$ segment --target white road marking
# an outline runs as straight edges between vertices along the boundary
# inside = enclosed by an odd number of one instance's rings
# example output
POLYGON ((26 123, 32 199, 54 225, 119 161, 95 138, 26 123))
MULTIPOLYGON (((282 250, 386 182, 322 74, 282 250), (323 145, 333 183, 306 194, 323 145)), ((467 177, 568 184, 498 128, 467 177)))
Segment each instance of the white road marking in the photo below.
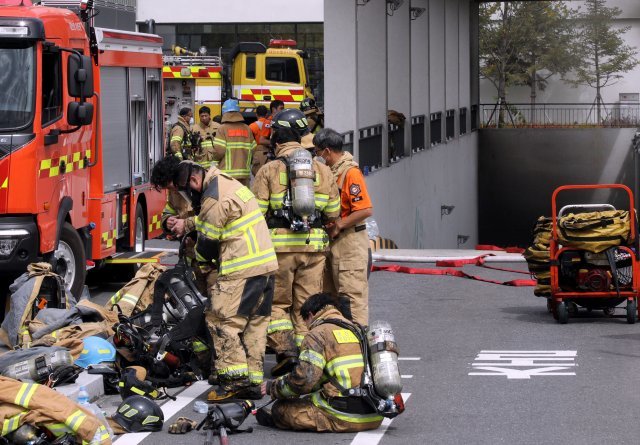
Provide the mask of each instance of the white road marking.
MULTIPOLYGON (((177 395, 175 401, 170 401, 162 405, 161 407, 164 414, 165 424, 168 426, 169 419, 190 403, 210 386, 206 380, 196 382, 177 395)), ((129 433, 120 436, 120 437, 112 443, 120 445, 137 445, 152 433, 129 433)))
POLYGON ((471 364, 474 370, 467 375, 478 376, 505 376, 509 379, 529 379, 533 376, 576 376, 575 372, 571 372, 577 365, 574 361, 577 355, 577 351, 508 351, 482 350, 471 364), (513 367, 527 367, 527 369, 517 369, 513 367))
POLYGON ((422 359, 419 357, 398 357, 398 360, 401 361, 418 361, 422 359))
POLYGON ((401 375, 401 378, 405 379, 409 379, 413 378, 413 375, 401 375))
MULTIPOLYGON (((357 433, 357 434, 351 443, 351 445, 377 445, 380 441, 384 435, 387 430, 393 419, 385 418, 381 425, 378 429, 369 431, 361 432, 357 433)), ((406 403, 412 393, 402 393, 403 400, 406 403)))

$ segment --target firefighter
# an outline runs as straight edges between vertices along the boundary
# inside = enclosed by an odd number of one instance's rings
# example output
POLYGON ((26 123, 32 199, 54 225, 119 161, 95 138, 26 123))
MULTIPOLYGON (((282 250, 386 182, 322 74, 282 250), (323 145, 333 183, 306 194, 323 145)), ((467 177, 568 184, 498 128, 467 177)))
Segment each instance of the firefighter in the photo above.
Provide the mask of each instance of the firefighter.
POLYGON ((259 424, 284 429, 324 432, 355 432, 379 428, 383 418, 360 397, 343 397, 335 383, 345 389, 357 388, 362 380, 364 365, 364 359, 359 341, 353 332, 333 323, 338 322, 350 324, 337 307, 333 296, 321 293, 312 296, 301 306, 300 313, 309 330, 302 343, 298 362, 292 372, 274 380, 267 380, 262 385, 262 394, 271 396, 275 401, 270 412, 265 408, 258 410, 256 417, 259 424))
POLYGON ((224 102, 222 109, 223 115, 222 120, 222 124, 218 129, 216 136, 213 141, 215 154, 214 160, 218 162, 218 166, 220 170, 242 183, 243 185, 248 186, 250 181, 250 172, 253 153, 256 147, 256 143, 249 127, 244 123, 244 119, 240 111, 239 104, 236 99, 229 99, 224 102))
POLYGON ((272 144, 275 148, 276 160, 268 163, 260 169, 254 181, 253 190, 261 209, 266 216, 273 243, 278 256, 279 269, 276 274, 274 299, 268 333, 268 345, 275 351, 278 363, 271 371, 273 375, 280 375, 295 365, 298 346, 308 329, 299 315, 299 309, 309 296, 321 291, 326 252, 329 240, 322 223, 333 221, 339 214, 339 199, 338 190, 329 168, 317 161, 313 161, 310 153, 300 146, 301 133, 306 132, 306 120, 298 109, 286 109, 275 116, 272 122, 272 144), (301 207, 309 209, 307 214, 300 214, 301 207), (298 170, 306 162, 308 166, 306 171, 298 170))
POLYGON ((177 122, 173 124, 170 133, 169 145, 171 153, 180 159, 189 158, 191 155, 191 133, 190 129, 193 122, 193 113, 191 109, 187 107, 185 107, 179 110, 179 116, 177 122))
POLYGON ((269 111, 266 106, 261 105, 257 107, 256 112, 257 120, 249 125, 257 145, 252 161, 252 166, 251 171, 254 177, 258 171, 267 161, 270 142, 269 143, 271 121, 268 117, 269 111))
POLYGON ((316 104, 315 100, 311 98, 306 98, 300 102, 300 109, 305 115, 307 119, 308 123, 308 127, 311 133, 315 134, 319 131, 324 127, 324 115, 319 109, 316 104))
POLYGON ((77 438, 78 443, 90 443, 98 445, 106 445, 111 444, 110 436, 106 428, 96 417, 93 413, 86 410, 55 390, 36 383, 25 383, 0 375, 0 420, 2 420, 2 437, 16 430, 25 423, 48 430, 53 436, 58 437, 69 434, 77 438))
MULTIPOLYGON (((180 239, 186 235, 196 230, 195 223, 195 218, 196 214, 190 202, 180 193, 174 189, 168 189, 167 197, 167 201, 162 213, 161 224, 163 231, 168 237, 180 239)), ((169 156, 155 164, 152 173, 150 183, 159 191, 172 180, 173 173, 178 167, 181 161, 175 156, 169 156)), ((187 245, 185 253, 188 262, 193 268, 198 289, 204 295, 206 295, 208 286, 207 281, 212 285, 215 280, 215 276, 210 274, 207 275, 202 273, 195 263, 195 254, 192 243, 187 245)))
POLYGON ((216 164, 213 160, 214 156, 213 141, 220 125, 218 123, 211 120, 210 107, 204 106, 199 109, 199 123, 192 126, 191 130, 194 135, 198 133, 200 142, 198 147, 194 147, 193 156, 193 160, 207 170, 212 164, 216 164))
POLYGON ((210 401, 221 401, 230 398, 260 398, 259 384, 263 381, 263 365, 267 329, 273 296, 273 273, 278 266, 266 223, 255 198, 248 188, 213 166, 207 171, 193 162, 183 160, 174 171, 170 182, 163 185, 167 188, 180 190, 197 207, 200 202, 200 211, 195 220, 198 236, 195 248, 196 259, 203 273, 214 273, 214 268, 218 266, 218 278, 209 289, 211 305, 206 312, 206 322, 212 337, 217 357, 215 363, 220 384, 218 388, 211 391, 208 397, 210 401))
POLYGON ((343 151, 343 141, 341 135, 332 129, 323 129, 314 137, 313 142, 316 148, 316 156, 322 157, 331 170, 340 191, 341 211, 341 219, 326 227, 331 239, 325 275, 325 289, 336 295, 341 294, 349 297, 352 320, 363 326, 368 325, 368 255, 369 243, 365 220, 373 214, 373 208, 362 173, 350 153, 343 151))

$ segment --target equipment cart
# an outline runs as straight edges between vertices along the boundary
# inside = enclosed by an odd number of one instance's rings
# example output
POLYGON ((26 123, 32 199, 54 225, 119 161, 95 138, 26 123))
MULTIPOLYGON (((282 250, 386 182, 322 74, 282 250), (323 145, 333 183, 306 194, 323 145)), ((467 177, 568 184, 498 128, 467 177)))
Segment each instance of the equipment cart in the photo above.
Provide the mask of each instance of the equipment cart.
POLYGON ((604 185, 568 185, 557 188, 552 195, 552 234, 550 244, 550 261, 551 296, 549 300, 549 308, 556 320, 562 324, 568 323, 569 312, 577 312, 579 307, 583 307, 590 311, 597 309, 603 310, 606 315, 613 315, 615 308, 626 301, 626 317, 628 323, 633 324, 638 320, 638 302, 639 283, 638 244, 633 192, 626 186, 619 184, 608 184, 604 185), (563 191, 609 189, 620 190, 628 196, 628 212, 616 210, 612 204, 584 204, 568 205, 557 211, 557 196, 563 191), (584 232, 569 231, 576 227, 584 232))

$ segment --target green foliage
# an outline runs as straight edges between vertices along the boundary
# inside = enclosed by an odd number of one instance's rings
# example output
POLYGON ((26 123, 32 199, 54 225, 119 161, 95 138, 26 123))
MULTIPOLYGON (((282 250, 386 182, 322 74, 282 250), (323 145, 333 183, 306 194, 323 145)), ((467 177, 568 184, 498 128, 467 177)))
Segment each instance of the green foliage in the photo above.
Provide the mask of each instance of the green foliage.
POLYGON ((623 35, 629 31, 630 27, 614 27, 613 22, 622 12, 618 7, 606 7, 606 0, 585 0, 585 11, 578 13, 580 43, 579 52, 582 62, 575 72, 574 78, 569 81, 574 85, 586 85, 597 90, 596 100, 601 101, 601 88, 612 85, 622 78, 622 74, 634 69, 638 64, 636 48, 624 43, 623 35))

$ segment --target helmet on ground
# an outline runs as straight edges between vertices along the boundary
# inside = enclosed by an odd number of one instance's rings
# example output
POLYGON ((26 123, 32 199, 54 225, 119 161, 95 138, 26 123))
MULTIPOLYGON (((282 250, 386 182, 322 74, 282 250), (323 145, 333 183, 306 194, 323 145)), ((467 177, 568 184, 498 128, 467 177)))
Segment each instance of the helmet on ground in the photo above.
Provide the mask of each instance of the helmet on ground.
POLYGON ((75 365, 86 368, 90 365, 94 365, 105 362, 115 362, 116 352, 115 348, 109 341, 97 336, 91 336, 83 339, 84 346, 79 358, 75 361, 75 365))
POLYGON ((238 100, 234 99, 227 99, 223 104, 222 109, 222 113, 235 112, 240 112, 240 109, 238 100))
POLYGON ((150 382, 145 380, 148 372, 143 368, 139 366, 132 366, 124 369, 121 374, 121 377, 118 383, 118 389, 123 400, 133 395, 138 395, 147 397, 151 399, 155 399, 159 398, 160 394, 156 387, 150 382))
POLYGON ((274 117, 271 123, 271 128, 275 131, 284 128, 290 128, 298 132, 301 137, 308 132, 308 122, 302 111, 295 109, 284 109, 274 117))
POLYGON ((143 432, 156 432, 161 430, 164 422, 164 415, 159 405, 150 399, 146 397, 138 395, 133 395, 125 399, 119 406, 116 412, 112 417, 118 424, 128 432, 132 433, 143 432))
POLYGON ((317 109, 316 103, 314 99, 312 98, 305 98, 300 102, 300 106, 299 107, 302 112, 305 112, 317 109))

